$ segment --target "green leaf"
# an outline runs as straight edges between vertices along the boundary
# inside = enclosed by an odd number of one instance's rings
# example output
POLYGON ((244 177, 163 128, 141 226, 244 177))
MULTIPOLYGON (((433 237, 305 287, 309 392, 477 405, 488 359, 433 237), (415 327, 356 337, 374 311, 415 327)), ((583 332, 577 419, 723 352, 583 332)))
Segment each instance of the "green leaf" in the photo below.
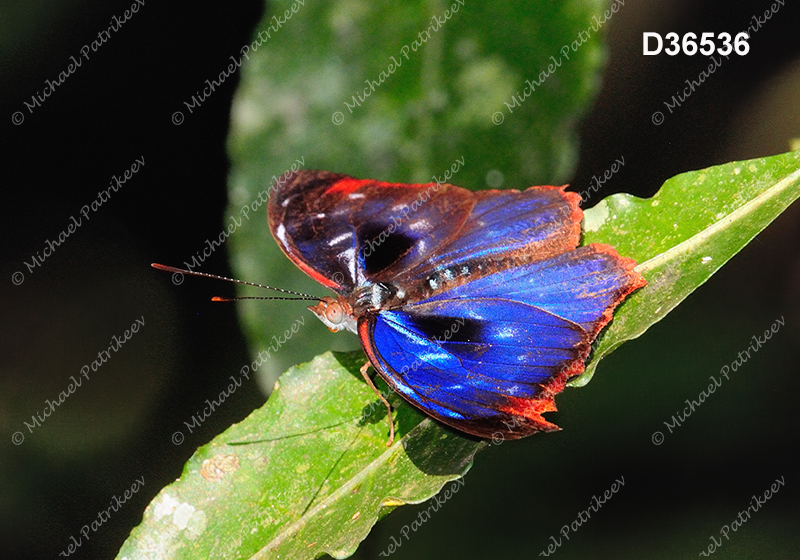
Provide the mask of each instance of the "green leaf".
MULTIPOLYGON (((387 420, 384 407, 360 377, 361 352, 347 354, 326 354, 287 372, 267 404, 196 452, 179 480, 161 491, 147 508, 142 525, 135 529, 119 554, 119 558, 195 558, 200 557, 315 558, 325 552, 340 559, 352 554, 377 520, 399 505, 426 501, 447 483, 464 476, 482 443, 446 430, 395 397, 397 439, 392 447, 386 449, 387 420)), ((599 360, 627 339, 638 336, 692 292, 800 196, 800 151, 773 157, 733 163, 685 174, 668 180, 656 196, 647 200, 616 194, 585 214, 585 242, 611 242, 623 254, 637 259, 649 285, 630 297, 620 308, 594 354, 588 373, 580 380, 585 383, 599 360)), ((453 485, 449 491, 457 491, 463 483, 453 485)))
MULTIPOLYGON (((189 558, 316 558, 325 552, 339 559, 351 555, 379 518, 401 504, 423 502, 436 494, 447 482, 460 478, 469 469, 473 455, 482 444, 447 431, 408 406, 396 402, 397 441, 388 449, 385 445, 388 428, 385 407, 363 381, 359 372, 364 355, 327 353, 308 364, 292 368, 284 374, 267 404, 198 450, 188 462, 181 477, 158 494, 145 511, 143 523, 133 531, 119 553, 118 558, 189 558)), ((450 492, 458 492, 464 481, 453 483, 450 492)))
MULTIPOLYGON (((421 502, 436 494, 446 483, 464 475, 481 444, 443 428, 395 399, 397 440, 389 450, 383 445, 387 423, 384 407, 361 379, 358 370, 364 359, 360 353, 334 355, 329 353, 306 365, 289 370, 265 406, 200 449, 187 464, 181 479, 161 491, 146 510, 144 519, 120 551, 120 557, 194 558, 199 557, 314 558, 325 552, 339 558, 352 554, 377 520, 398 505, 421 502)), ((657 195, 647 201, 621 194, 610 197, 585 214, 585 243, 606 242, 640 262, 638 268, 650 283, 622 305, 597 348, 582 383, 586 383, 600 360, 625 340, 638 336, 667 313, 708 278, 800 196, 800 152, 735 163, 684 174, 667 181, 657 195)))
POLYGON ((598 242, 612 244, 621 254, 637 261, 637 268, 649 284, 631 296, 617 309, 613 321, 595 347, 593 357, 584 374, 570 382, 570 386, 581 387, 589 382, 600 360, 625 341, 638 337, 667 314, 720 268, 800 196, 800 151, 770 157, 731 163, 679 175, 667 181, 655 196, 649 199, 641 199, 625 194, 609 196, 584 214, 584 244, 598 242))

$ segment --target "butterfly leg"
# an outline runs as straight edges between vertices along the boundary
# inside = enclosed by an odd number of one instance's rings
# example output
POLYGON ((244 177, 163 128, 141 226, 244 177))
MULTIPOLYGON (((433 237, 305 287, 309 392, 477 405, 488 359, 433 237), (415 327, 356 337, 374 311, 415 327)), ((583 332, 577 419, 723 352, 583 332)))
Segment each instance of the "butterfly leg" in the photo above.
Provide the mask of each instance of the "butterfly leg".
POLYGON ((387 407, 390 430, 389 438, 386 444, 387 448, 392 445, 394 438, 394 429, 391 406, 387 399, 383 396, 377 388, 368 374, 367 371, 370 366, 370 362, 366 362, 360 369, 361 373, 369 387, 372 389, 379 398, 387 407))

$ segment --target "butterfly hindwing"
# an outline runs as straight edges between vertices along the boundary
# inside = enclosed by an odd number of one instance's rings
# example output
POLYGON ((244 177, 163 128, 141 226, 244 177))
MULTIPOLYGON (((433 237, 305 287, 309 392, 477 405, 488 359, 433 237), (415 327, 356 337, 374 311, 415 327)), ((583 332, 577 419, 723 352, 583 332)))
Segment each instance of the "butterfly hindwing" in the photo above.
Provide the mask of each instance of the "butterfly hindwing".
POLYGON ((610 318, 610 311, 627 293, 639 285, 637 275, 631 271, 632 261, 621 258, 607 246, 588 246, 532 264, 499 272, 465 284, 399 310, 384 311, 359 323, 361 339, 373 364, 390 385, 407 400, 447 424, 481 437, 491 437, 498 432, 508 438, 523 437, 536 431, 557 429, 540 416, 544 412, 555 410, 553 395, 559 392, 569 378, 580 373, 595 335, 610 318))
POLYGON ((550 258, 519 266, 509 268, 492 275, 480 278, 431 297, 432 301, 457 298, 491 297, 497 295, 534 306, 579 324, 593 338, 612 317, 613 309, 632 291, 644 285, 642 277, 633 270, 636 262, 619 256, 613 248, 604 244, 591 244, 550 258))

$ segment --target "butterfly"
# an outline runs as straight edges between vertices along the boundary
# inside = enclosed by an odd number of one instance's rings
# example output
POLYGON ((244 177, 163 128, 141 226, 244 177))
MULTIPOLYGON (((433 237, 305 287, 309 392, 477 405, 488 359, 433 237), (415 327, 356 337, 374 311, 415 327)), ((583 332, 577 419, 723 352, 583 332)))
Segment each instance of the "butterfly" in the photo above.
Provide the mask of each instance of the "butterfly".
POLYGON ((304 272, 337 295, 324 298, 309 309, 333 331, 348 330, 357 334, 369 361, 362 370, 365 379, 389 409, 390 445, 394 436, 391 408, 367 375, 368 364, 407 402, 448 426, 481 438, 491 438, 499 432, 509 440, 559 428, 541 415, 556 410, 554 399, 570 378, 582 373, 594 339, 612 318, 613 311, 628 294, 646 284, 631 259, 621 257, 611 245, 595 244, 579 247, 582 217, 579 194, 564 191, 566 187, 536 186, 523 191, 503 190, 471 191, 445 183, 409 184, 364 180, 325 171, 300 170, 275 184, 267 206, 270 229, 282 251, 304 272))

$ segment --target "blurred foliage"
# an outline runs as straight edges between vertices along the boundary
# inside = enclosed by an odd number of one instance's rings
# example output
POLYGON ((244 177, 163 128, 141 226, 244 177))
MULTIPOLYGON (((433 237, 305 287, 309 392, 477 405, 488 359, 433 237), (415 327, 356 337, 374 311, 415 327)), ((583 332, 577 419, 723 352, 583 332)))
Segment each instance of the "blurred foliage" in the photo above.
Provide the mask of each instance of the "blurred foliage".
MULTIPOLYGON (((571 1, 555 3, 517 1, 487 4, 434 0, 385 5, 356 0, 331 3, 272 2, 245 52, 242 80, 233 105, 229 150, 233 164, 229 180, 229 216, 243 222, 231 238, 234 269, 239 278, 320 295, 320 287, 294 267, 278 250, 268 230, 265 207, 257 196, 293 164, 308 169, 324 169, 357 177, 402 182, 431 182, 460 158, 465 164, 449 182, 473 189, 490 187, 524 188, 533 184, 562 184, 572 173, 577 151, 575 125, 599 85, 599 73, 604 56, 601 38, 603 27, 593 32, 593 18, 608 7, 604 2, 571 1), (515 106, 513 96, 525 97, 526 80, 541 82, 523 102, 515 106), (253 207, 246 219, 240 211, 248 203, 253 207), (504 116, 498 126, 492 120, 497 112, 504 116), (542 72, 551 72, 542 82, 542 72)), ((310 321, 258 371, 266 389, 286 368, 328 350, 353 350, 359 347, 354 336, 330 334, 319 321, 310 321)), ((252 354, 269 349, 305 310, 296 303, 241 302, 240 308, 246 333, 253 342, 252 354)))

